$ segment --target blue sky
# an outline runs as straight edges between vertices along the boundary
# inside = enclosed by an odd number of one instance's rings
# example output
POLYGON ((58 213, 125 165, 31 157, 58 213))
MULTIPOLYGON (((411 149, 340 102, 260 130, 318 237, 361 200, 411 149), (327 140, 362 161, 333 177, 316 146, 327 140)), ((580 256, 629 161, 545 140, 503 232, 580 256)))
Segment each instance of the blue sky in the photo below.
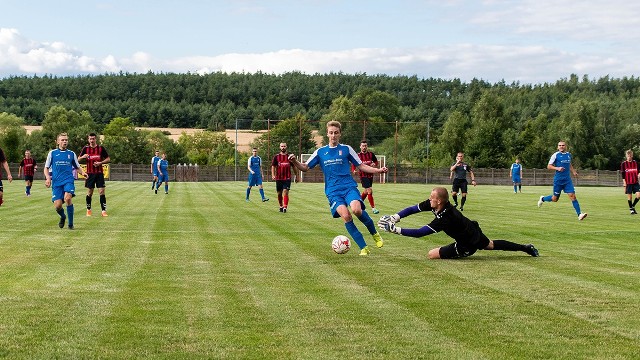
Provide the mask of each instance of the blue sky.
POLYGON ((99 74, 114 72, 181 72, 204 73, 220 71, 280 73, 291 71, 301 71, 309 74, 335 72, 418 76, 468 81, 474 78, 495 82, 499 81, 529 83, 555 82, 572 74, 587 75, 592 79, 604 76, 619 77, 640 75, 640 2, 625 0, 529 0, 517 1, 495 0, 478 1, 448 0, 343 1, 335 0, 234 0, 185 0, 181 1, 159 0, 0 0, 0 78, 15 75, 53 74, 58 75, 99 74))

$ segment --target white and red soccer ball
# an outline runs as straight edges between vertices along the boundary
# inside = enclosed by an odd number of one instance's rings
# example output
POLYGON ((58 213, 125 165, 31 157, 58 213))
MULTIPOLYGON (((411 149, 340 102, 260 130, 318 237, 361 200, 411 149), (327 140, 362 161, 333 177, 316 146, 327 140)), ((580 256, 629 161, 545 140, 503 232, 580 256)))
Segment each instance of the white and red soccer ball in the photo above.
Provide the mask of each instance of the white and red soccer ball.
POLYGON ((343 254, 347 253, 350 249, 351 245, 350 239, 347 237, 343 235, 337 235, 332 241, 332 248, 335 253, 339 254, 343 254))

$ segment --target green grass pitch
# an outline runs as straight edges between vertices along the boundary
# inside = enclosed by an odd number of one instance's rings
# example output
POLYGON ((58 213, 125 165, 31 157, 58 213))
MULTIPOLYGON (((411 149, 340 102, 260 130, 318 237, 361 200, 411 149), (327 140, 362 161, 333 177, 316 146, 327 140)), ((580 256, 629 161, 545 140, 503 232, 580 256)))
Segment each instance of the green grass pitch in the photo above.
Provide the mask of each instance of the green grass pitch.
MULTIPOLYGON (((85 217, 85 188, 77 182, 75 230, 59 229, 48 189, 39 181, 34 185, 32 197, 26 198, 22 181, 5 182, 5 202, 0 208, 3 233, 0 242, 0 357, 23 359, 134 358, 192 359, 632 359, 640 355, 640 215, 630 216, 622 188, 578 187, 577 196, 588 217, 580 223, 566 195, 558 202, 535 206, 539 196, 549 194, 552 187, 524 187, 522 194, 513 194, 512 186, 471 186, 464 215, 478 221, 489 238, 536 244, 541 256, 535 259, 523 253, 480 251, 466 260, 427 260, 427 250, 451 242, 443 233, 417 239, 386 234, 383 249, 372 248, 370 257, 360 257, 356 247, 343 256, 331 252, 331 238, 346 231, 341 220, 331 218, 321 184, 293 184, 288 214, 279 213, 274 183, 264 184, 269 202, 262 203, 255 187, 249 203, 244 202, 245 182, 198 183, 171 183, 170 194, 153 194, 149 183, 109 182, 106 188, 110 217, 100 218, 97 192, 93 202, 94 217, 85 217)), ((375 184, 374 195, 382 216, 427 199, 433 184, 375 184)), ((432 213, 423 213, 402 220, 400 226, 419 227, 433 220, 432 213)))

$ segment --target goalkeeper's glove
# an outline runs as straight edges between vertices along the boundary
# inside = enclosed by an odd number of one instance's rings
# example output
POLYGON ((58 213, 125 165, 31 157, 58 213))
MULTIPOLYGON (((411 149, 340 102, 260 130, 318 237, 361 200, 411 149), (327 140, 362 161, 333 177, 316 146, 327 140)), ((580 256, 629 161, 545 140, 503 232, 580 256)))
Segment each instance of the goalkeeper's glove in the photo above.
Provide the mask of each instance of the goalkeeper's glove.
POLYGON ((387 219, 386 220, 384 216, 378 221, 378 227, 383 230, 387 232, 396 233, 394 234, 401 234, 401 228, 395 225, 395 224, 391 219, 387 219))
POLYGON ((382 220, 389 221, 393 223, 397 223, 400 222, 400 217, 398 214, 395 214, 391 215, 383 215, 380 220, 382 220))

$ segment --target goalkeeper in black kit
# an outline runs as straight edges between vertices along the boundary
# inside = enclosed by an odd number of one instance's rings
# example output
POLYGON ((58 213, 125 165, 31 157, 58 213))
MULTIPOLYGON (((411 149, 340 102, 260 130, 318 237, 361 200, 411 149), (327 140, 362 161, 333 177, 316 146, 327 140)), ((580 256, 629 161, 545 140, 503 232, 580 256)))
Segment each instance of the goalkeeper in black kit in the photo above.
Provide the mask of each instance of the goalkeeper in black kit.
POLYGON ((442 187, 437 187, 432 190, 429 199, 418 204, 404 209, 393 215, 385 215, 379 220, 378 225, 383 230, 400 235, 414 237, 421 237, 443 231, 456 241, 448 245, 432 249, 428 253, 429 259, 454 259, 467 257, 474 254, 478 250, 522 251, 534 257, 539 256, 538 250, 531 244, 524 245, 505 240, 491 240, 485 236, 477 222, 468 219, 449 202, 448 191, 442 187), (436 218, 429 224, 417 229, 401 228, 395 224, 403 218, 424 211, 431 211, 436 218))

